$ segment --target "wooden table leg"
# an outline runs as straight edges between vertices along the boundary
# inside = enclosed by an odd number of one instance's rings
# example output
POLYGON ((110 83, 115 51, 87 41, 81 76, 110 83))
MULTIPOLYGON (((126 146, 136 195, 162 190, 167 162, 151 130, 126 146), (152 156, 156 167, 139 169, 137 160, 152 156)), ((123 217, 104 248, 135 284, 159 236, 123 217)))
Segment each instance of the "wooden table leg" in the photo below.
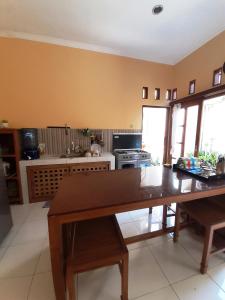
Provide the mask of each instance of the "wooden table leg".
POLYGON ((214 231, 213 226, 208 226, 210 227, 206 227, 205 237, 204 242, 204 246, 202 258, 200 272, 203 274, 207 272, 208 265, 208 261, 211 250, 213 238, 214 231))
POLYGON ((168 209, 167 205, 163 205, 163 209, 162 224, 162 228, 165 232, 166 231, 167 225, 167 209, 168 209))
POLYGON ((175 227, 173 239, 174 242, 177 242, 179 236, 180 224, 180 206, 178 203, 176 206, 175 222, 175 227))
POLYGON ((129 258, 128 257, 128 252, 124 257, 122 261, 121 274, 121 300, 128 300, 128 262, 129 258))
POLYGON ((58 222, 57 217, 51 216, 48 217, 49 239, 49 243, 51 259, 52 269, 52 273, 56 300, 66 300, 66 287, 65 283, 64 266, 63 245, 62 238, 62 227, 60 223, 58 222))

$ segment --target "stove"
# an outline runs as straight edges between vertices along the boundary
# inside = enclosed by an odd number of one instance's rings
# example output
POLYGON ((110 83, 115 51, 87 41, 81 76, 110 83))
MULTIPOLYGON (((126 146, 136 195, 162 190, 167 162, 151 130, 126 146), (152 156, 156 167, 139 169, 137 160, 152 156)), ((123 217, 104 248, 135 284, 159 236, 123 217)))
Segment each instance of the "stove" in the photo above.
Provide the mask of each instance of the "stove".
POLYGON ((118 134, 113 134, 113 152, 115 156, 116 166, 117 169, 130 168, 136 168, 141 167, 139 168, 147 167, 152 165, 151 158, 151 154, 145 151, 141 150, 142 139, 142 135, 140 133, 136 134, 126 134, 120 133, 118 134), (128 148, 129 146, 134 147, 136 148, 128 148))

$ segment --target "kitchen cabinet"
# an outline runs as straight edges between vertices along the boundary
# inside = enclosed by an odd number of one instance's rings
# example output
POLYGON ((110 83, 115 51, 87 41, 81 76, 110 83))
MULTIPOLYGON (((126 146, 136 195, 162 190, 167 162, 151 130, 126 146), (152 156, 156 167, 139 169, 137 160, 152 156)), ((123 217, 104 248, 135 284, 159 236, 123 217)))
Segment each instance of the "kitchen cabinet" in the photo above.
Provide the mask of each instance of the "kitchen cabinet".
POLYGON ((106 161, 100 162, 81 163, 67 164, 45 165, 39 165, 27 166, 28 192, 29 190, 29 202, 31 203, 52 200, 54 196, 58 189, 60 182, 63 178, 63 176, 67 175, 69 176, 78 173, 82 172, 97 171, 105 171, 110 169, 110 162, 106 161))
POLYGON ((0 157, 2 160, 3 165, 8 167, 4 167, 4 172, 7 188, 8 200, 10 204, 22 204, 23 200, 21 186, 21 179, 19 166, 19 162, 21 155, 19 132, 17 129, 4 128, 0 128, 0 157))
POLYGON ((3 170, 3 163, 1 157, 0 159, 0 246, 1 248, 1 243, 6 236, 12 226, 12 219, 11 214, 8 197, 6 181, 5 176, 3 170))

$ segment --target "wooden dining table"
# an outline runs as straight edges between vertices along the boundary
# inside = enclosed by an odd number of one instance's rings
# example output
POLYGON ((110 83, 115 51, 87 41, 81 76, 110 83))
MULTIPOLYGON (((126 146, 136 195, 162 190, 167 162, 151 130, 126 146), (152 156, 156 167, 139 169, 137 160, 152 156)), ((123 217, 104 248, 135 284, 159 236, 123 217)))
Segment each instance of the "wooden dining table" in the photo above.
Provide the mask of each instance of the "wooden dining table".
MULTIPOLYGON (((65 272, 65 242, 64 231, 66 224, 78 221, 105 216, 128 211, 175 203, 188 201, 225 194, 225 180, 220 179, 208 182, 204 182, 185 174, 180 171, 174 171, 173 169, 161 166, 138 169, 127 169, 97 172, 80 173, 70 176, 64 177, 61 183, 58 191, 55 197, 52 201, 48 215, 49 239, 53 279, 56 298, 58 300, 66 300, 65 272)), ((146 233, 126 238, 125 240, 127 244, 132 243, 166 233, 166 229, 162 229, 155 232, 146 233)))

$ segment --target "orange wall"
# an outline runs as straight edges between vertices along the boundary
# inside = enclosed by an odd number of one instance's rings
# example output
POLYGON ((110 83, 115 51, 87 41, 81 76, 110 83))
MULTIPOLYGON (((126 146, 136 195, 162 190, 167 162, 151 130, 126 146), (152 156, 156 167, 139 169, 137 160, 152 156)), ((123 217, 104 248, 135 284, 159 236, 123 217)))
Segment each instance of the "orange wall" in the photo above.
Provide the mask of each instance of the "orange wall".
POLYGON ((0 64, 1 68, 0 77, 0 119, 8 119, 11 127, 45 127, 49 125, 61 125, 67 122, 71 126, 77 128, 141 128, 142 105, 167 105, 167 101, 141 100, 141 86, 149 86, 151 99, 153 96, 155 87, 160 87, 162 98, 167 88, 174 88, 174 71, 172 66, 148 62, 122 57, 42 43, 9 38, 0 38, 0 64))
MULTIPOLYGON (((189 83, 192 80, 196 79, 196 92, 199 92, 208 89, 212 87, 213 73, 214 70, 222 66, 225 61, 225 31, 224 31, 197 50, 177 64, 175 66, 175 84, 178 89, 178 99, 188 95, 189 83)), ((225 82, 225 76, 223 73, 223 85, 225 82)))

